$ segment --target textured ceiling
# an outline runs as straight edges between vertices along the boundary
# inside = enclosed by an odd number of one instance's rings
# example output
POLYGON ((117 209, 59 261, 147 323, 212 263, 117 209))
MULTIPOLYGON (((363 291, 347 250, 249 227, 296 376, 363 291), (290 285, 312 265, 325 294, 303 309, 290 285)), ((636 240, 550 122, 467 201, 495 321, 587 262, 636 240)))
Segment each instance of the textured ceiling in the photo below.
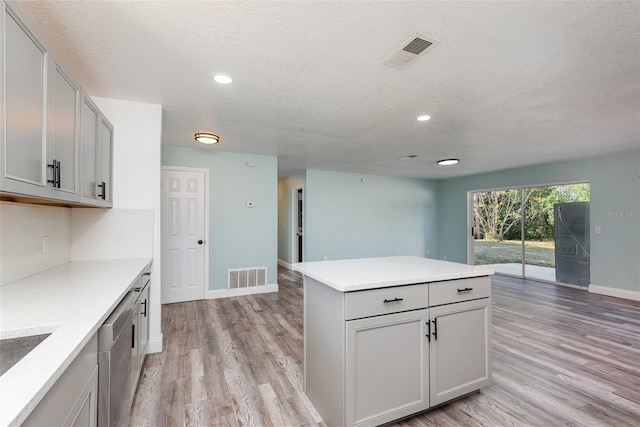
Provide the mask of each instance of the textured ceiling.
POLYGON ((626 150, 640 146, 640 2, 455 1, 385 2, 147 1, 18 2, 20 8, 71 72, 92 95, 163 104, 163 145, 197 147, 192 134, 206 129, 222 136, 219 145, 201 148, 278 156, 280 173, 307 168, 433 178, 443 178, 626 150), (439 42, 404 70, 381 64, 383 59, 417 33, 439 42), (229 74, 235 82, 227 87, 212 82, 215 73, 229 74), (435 166, 436 159, 460 157, 460 165, 446 168, 435 166), (408 162, 397 159, 412 153, 421 156, 408 162), (431 121, 416 122, 419 114, 431 114, 431 121))

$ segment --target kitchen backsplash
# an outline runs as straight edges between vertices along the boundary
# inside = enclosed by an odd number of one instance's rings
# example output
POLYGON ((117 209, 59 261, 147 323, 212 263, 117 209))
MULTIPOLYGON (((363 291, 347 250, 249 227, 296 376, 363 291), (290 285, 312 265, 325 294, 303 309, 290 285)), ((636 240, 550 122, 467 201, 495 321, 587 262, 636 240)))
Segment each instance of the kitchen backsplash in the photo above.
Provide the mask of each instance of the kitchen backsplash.
POLYGON ((154 249, 153 245, 154 239, 154 211, 150 209, 71 209, 71 252, 70 257, 72 261, 104 259, 140 258, 152 258, 154 249))
POLYGON ((103 259, 144 258, 153 258, 154 211, 150 209, 103 209, 67 208, 8 202, 0 202, 0 286, 72 261, 103 259))
POLYGON ((14 281, 66 263, 70 260, 71 216, 71 209, 67 208, 9 202, 0 202, 0 286, 14 281))

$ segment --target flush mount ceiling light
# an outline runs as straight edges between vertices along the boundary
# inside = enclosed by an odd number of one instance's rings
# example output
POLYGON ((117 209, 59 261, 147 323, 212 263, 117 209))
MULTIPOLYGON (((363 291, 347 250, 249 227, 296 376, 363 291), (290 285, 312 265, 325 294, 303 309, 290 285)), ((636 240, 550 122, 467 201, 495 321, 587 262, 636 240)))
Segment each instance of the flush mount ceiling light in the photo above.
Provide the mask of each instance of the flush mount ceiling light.
POLYGON ((201 132, 195 134, 195 140, 201 143, 206 144, 215 144, 219 142, 219 136, 211 133, 201 132))
POLYGON ((431 116, 427 115, 421 115, 417 117, 418 122, 419 121, 427 121, 431 119, 431 116))
POLYGON ((417 158, 420 155, 416 154, 409 154, 411 155, 404 156, 399 158, 398 160, 405 161, 417 158))
POLYGON ((214 78, 215 81, 221 84, 228 84, 232 83, 233 80, 229 77, 228 76, 219 74, 220 75, 215 75, 214 78))
POLYGON ((461 161, 458 159, 442 159, 444 160, 440 160, 436 163, 440 166, 448 166, 457 164, 461 161))

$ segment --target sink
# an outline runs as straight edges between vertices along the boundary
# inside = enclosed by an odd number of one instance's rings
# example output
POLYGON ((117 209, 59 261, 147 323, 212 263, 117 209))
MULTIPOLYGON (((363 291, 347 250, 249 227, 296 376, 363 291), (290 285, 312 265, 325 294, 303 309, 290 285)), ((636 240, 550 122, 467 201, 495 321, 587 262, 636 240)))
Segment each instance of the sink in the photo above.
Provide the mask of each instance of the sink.
POLYGON ((32 350, 48 337, 52 333, 47 333, 45 334, 35 335, 13 338, 4 339, 0 340, 0 377, 32 350))

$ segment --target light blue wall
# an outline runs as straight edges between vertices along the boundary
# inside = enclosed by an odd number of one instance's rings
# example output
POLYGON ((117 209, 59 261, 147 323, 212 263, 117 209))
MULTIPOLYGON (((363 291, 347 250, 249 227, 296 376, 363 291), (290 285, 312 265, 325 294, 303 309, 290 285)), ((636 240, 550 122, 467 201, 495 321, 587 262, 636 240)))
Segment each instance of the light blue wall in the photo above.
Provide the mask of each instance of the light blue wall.
POLYGON ((292 255, 292 223, 293 219, 292 202, 292 188, 300 186, 304 186, 306 178, 306 171, 299 171, 278 178, 278 259, 290 264, 293 260, 292 255))
POLYGON ((437 217, 436 199, 437 183, 430 180, 332 172, 307 169, 305 189, 305 261, 316 261, 326 259, 338 259, 401 255, 431 256, 438 253, 437 217))
POLYGON ((587 159, 555 163, 470 176, 442 181, 439 188, 438 207, 440 222, 440 257, 453 261, 467 262, 467 191, 498 188, 589 181, 591 185, 590 219, 591 229, 591 284, 622 289, 640 291, 640 149, 617 154, 587 159), (595 227, 601 227, 602 234, 594 234, 595 227))
POLYGON ((209 265, 209 289, 227 289, 227 269, 267 266, 267 284, 277 284, 277 161, 276 157, 162 146, 162 165, 203 168, 209 169, 210 256, 209 265), (254 201, 255 207, 247 209, 245 202, 254 201), (244 164, 249 161, 255 162, 255 167, 248 167, 244 164))

